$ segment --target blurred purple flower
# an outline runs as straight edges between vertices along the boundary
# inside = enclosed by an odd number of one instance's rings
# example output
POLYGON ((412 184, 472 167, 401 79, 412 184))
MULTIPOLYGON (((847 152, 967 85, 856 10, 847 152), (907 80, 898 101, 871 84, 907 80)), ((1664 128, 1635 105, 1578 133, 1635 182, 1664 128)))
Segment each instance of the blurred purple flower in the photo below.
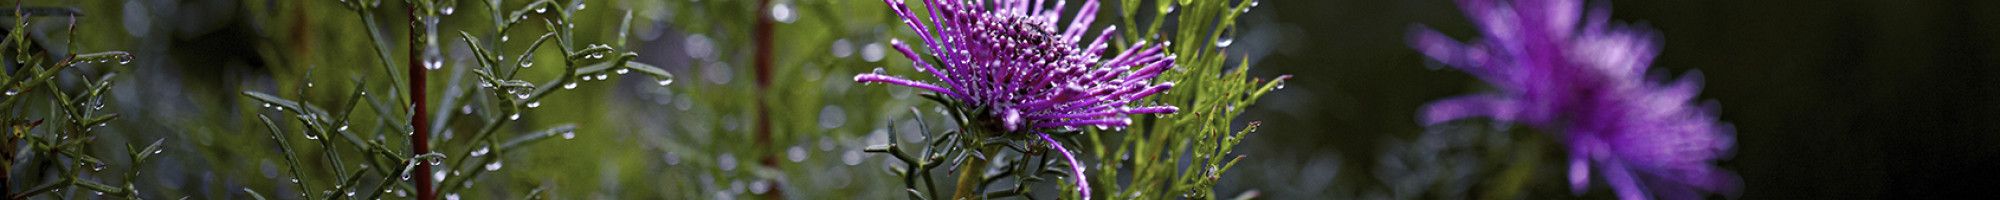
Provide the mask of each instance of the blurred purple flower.
MULTIPOLYGON (((1058 27, 1067 1, 1054 1, 1052 5, 1039 0, 997 0, 993 1, 925 0, 929 16, 921 18, 900 0, 885 0, 893 10, 927 45, 930 54, 919 54, 899 40, 891 40, 893 46, 912 61, 916 71, 936 77, 941 85, 892 76, 878 72, 854 76, 856 82, 893 84, 932 91, 965 104, 964 110, 981 110, 985 113, 971 113, 997 126, 992 128, 1007 132, 1035 132, 1060 150, 1065 150, 1042 131, 1077 129, 1085 127, 1122 128, 1132 123, 1128 115, 1174 113, 1178 108, 1170 106, 1130 106, 1134 102, 1173 87, 1172 83, 1154 83, 1150 80, 1174 65, 1174 59, 1163 52, 1165 45, 1148 45, 1142 41, 1106 60, 1100 55, 1108 46, 1109 37, 1114 35, 1115 27, 1104 29, 1089 43, 1081 43, 1097 13, 1099 3, 1094 0, 1086 1, 1064 27, 1058 27), (938 62, 936 67, 928 62, 926 55, 938 62)), ((1082 168, 1069 158, 1073 165, 1080 184, 1082 168)))
POLYGON ((1589 187, 1590 165, 1595 165, 1598 172, 1622 199, 1697 199, 1708 193, 1736 194, 1741 180, 1711 163, 1728 155, 1733 146, 1734 128, 1715 119, 1713 103, 1697 106, 1691 102, 1699 91, 1700 75, 1698 71, 1670 83, 1657 83, 1666 78, 1645 76, 1650 64, 1659 51, 1657 35, 1646 29, 1608 22, 1608 6, 1592 7, 1586 16, 1579 0, 1458 0, 1465 14, 1474 20, 1486 39, 1465 45, 1433 30, 1421 27, 1410 37, 1414 46, 1424 54, 1466 72, 1498 88, 1499 92, 1456 97, 1432 103, 1424 111, 1423 123, 1434 124, 1460 119, 1480 117, 1561 132, 1570 148, 1570 181, 1577 194, 1589 187))

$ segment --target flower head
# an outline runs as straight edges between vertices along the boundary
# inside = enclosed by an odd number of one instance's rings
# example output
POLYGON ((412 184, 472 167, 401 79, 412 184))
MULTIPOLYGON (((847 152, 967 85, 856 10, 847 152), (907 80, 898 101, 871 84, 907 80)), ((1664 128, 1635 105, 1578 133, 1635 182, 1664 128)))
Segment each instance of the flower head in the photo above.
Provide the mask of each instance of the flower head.
POLYGON ((922 39, 937 62, 935 66, 920 54, 899 40, 890 41, 896 49, 911 60, 916 71, 935 76, 940 84, 921 82, 880 73, 861 74, 854 77, 856 82, 894 84, 932 91, 947 96, 980 113, 970 113, 994 124, 992 128, 1008 132, 1034 132, 1068 160, 1082 196, 1090 197, 1081 166, 1066 148, 1042 131, 1088 127, 1121 128, 1132 123, 1128 115, 1172 113, 1178 109, 1171 106, 1129 106, 1136 101, 1171 88, 1173 83, 1154 83, 1151 79, 1174 65, 1174 59, 1162 53, 1166 44, 1150 45, 1140 42, 1106 60, 1100 54, 1108 47, 1109 37, 1114 35, 1115 27, 1102 30, 1088 43, 1082 43, 1098 9, 1097 0, 1086 1, 1064 27, 1059 28, 1067 1, 1015 0, 975 1, 953 0, 925 0, 929 15, 921 18, 900 0, 886 0, 896 15, 922 39))
POLYGON ((1592 164, 1622 199, 1666 198, 1671 199, 1698 198, 1705 192, 1734 193, 1738 179, 1710 163, 1727 155, 1733 145, 1733 128, 1715 118, 1712 105, 1698 105, 1691 103, 1699 89, 1699 72, 1670 83, 1658 83, 1661 78, 1644 75, 1659 50, 1657 36, 1647 30, 1608 22, 1609 8, 1593 7, 1586 16, 1578 0, 1459 0, 1460 6, 1483 32, 1485 40, 1463 45, 1435 31, 1421 28, 1412 38, 1412 45, 1430 57, 1453 66, 1497 87, 1500 92, 1457 97, 1436 102, 1425 108, 1423 121, 1431 124, 1466 118, 1481 117, 1562 132, 1570 149, 1570 180, 1577 193, 1588 187, 1592 164))
POLYGON ((933 91, 987 112, 978 114, 996 121, 1000 129, 1010 132, 1029 130, 1066 129, 1089 127, 1111 128, 1128 126, 1131 121, 1128 115, 1170 113, 1178 109, 1171 106, 1129 106, 1134 102, 1172 87, 1172 83, 1153 83, 1151 79, 1174 65, 1174 59, 1162 53, 1164 45, 1147 45, 1143 41, 1107 60, 1100 57, 1116 27, 1104 29, 1089 43, 1081 43, 1098 9, 1098 1, 1086 1, 1066 27, 1057 27, 1065 1, 1057 1, 1052 5, 1027 0, 967 1, 948 1, 927 0, 924 4, 930 8, 929 25, 899 0, 886 0, 897 15, 922 38, 937 62, 935 66, 899 40, 892 40, 892 45, 912 61, 916 70, 936 77, 941 84, 928 83, 877 73, 856 75, 856 82, 893 84, 933 91))

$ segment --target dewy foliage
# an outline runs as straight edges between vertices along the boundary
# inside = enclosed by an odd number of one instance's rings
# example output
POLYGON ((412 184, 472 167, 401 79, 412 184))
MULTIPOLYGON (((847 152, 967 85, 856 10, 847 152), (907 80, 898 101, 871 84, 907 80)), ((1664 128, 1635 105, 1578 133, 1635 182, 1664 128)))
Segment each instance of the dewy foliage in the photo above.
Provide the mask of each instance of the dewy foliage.
MULTIPOLYGON (((685 81, 661 97, 659 109, 674 109, 674 116, 649 122, 661 126, 637 128, 666 134, 637 134, 650 148, 647 153, 663 156, 659 184, 645 191, 670 199, 769 198, 824 198, 881 199, 902 197, 900 179, 884 175, 883 165, 898 164, 882 156, 862 153, 866 146, 918 135, 917 120, 904 110, 918 104, 916 92, 908 89, 873 89, 851 82, 852 74, 878 69, 908 73, 908 63, 887 46, 890 37, 911 38, 909 32, 893 31, 898 21, 878 2, 830 0, 685 0, 679 1, 633 1, 639 17, 653 19, 664 33, 654 42, 667 43, 684 55, 670 55, 663 59, 684 63, 661 64, 682 73, 685 81), (757 117, 768 117, 768 144, 757 145, 757 117), (755 69, 758 53, 769 54, 769 71, 755 69), (768 34, 769 51, 758 51, 758 34, 768 34), (770 33, 758 33, 754 27, 761 22, 771 23, 770 33), (758 86, 759 75, 768 75, 768 85, 758 86)), ((635 24, 635 30, 644 30, 647 24, 635 24)), ((923 120, 944 119, 933 114, 923 120)))
MULTIPOLYGON (((363 19, 353 25, 366 26, 378 63, 390 82, 388 96, 368 92, 367 80, 351 80, 354 90, 340 94, 345 100, 326 107, 289 99, 314 99, 310 89, 316 86, 312 67, 293 87, 292 97, 283 97, 284 92, 273 93, 246 91, 242 94, 279 113, 276 119, 261 113, 257 115, 285 158, 291 182, 304 199, 379 199, 390 193, 402 198, 417 190, 432 190, 445 199, 458 199, 460 190, 469 189, 482 174, 502 169, 501 156, 520 147, 557 137, 567 139, 576 137, 576 125, 562 124, 530 132, 503 134, 504 125, 519 120, 524 111, 542 106, 540 101, 559 91, 577 88, 578 83, 636 72, 651 77, 662 86, 672 83, 674 76, 656 67, 634 61, 638 54, 606 44, 583 44, 572 37, 573 14, 586 6, 580 1, 538 0, 507 10, 499 0, 475 2, 484 12, 455 8, 460 2, 449 0, 422 0, 406 1, 411 13, 422 26, 416 42, 422 55, 422 66, 395 65, 390 54, 399 52, 385 36, 401 35, 379 31, 374 19, 377 11, 404 11, 382 9, 380 0, 338 1, 363 19), (543 31, 527 43, 507 43, 507 36, 490 36, 483 40, 470 31, 439 35, 438 20, 455 12, 488 14, 493 30, 476 30, 482 35, 502 35, 515 28, 543 31), (450 79, 443 81, 445 90, 434 105, 425 99, 406 99, 399 89, 405 81, 396 81, 397 70, 420 66, 431 71, 450 70, 450 79), (561 63, 538 65, 564 69, 557 79, 535 82, 516 77, 530 68, 543 50, 557 50, 561 63), (446 66, 438 43, 455 35, 470 47, 475 66, 446 66), (430 140, 433 152, 408 152, 411 134, 427 134, 439 139, 430 140), (423 113, 429 121, 409 122, 408 102, 418 102, 420 106, 433 106, 435 113, 423 113), (453 141, 448 125, 456 123, 475 123, 479 129, 453 141), (411 123, 428 123, 437 128, 425 133, 414 133, 411 123), (436 166, 435 172, 414 171, 421 162, 436 166), (526 45, 524 52, 501 52, 508 45, 526 45), (309 141, 308 145, 294 144, 291 134, 300 134, 309 141), (377 122, 374 128, 350 128, 365 120, 377 122), (435 188, 416 188, 414 181, 436 182, 435 188), (433 175, 429 180, 411 180, 418 173, 433 175), (354 116, 375 116, 376 119, 350 119, 354 116), (313 170, 332 170, 330 177, 313 170), (308 164, 326 164, 316 169, 308 164), (291 131, 281 128, 296 125, 291 131), (530 26, 540 20, 542 26, 530 26), (355 115, 369 111, 373 115, 355 115), (372 109, 362 110, 363 103, 372 109)), ((523 193, 532 199, 544 197, 540 187, 523 193)), ((245 192, 262 199, 262 195, 246 187, 245 192)), ((416 89, 430 90, 428 85, 416 89)))
POLYGON ((1102 160, 1089 170, 1094 189, 1110 199, 1155 198, 1177 197, 1199 199, 1217 198, 1212 189, 1223 173, 1245 156, 1229 154, 1243 138, 1261 124, 1252 120, 1246 127, 1232 128, 1237 117, 1266 92, 1282 88, 1287 76, 1281 76, 1268 82, 1249 77, 1247 60, 1232 64, 1227 46, 1233 41, 1236 27, 1236 18, 1259 4, 1256 0, 1231 1, 1187 0, 1153 1, 1154 11, 1146 25, 1139 23, 1142 0, 1122 0, 1121 13, 1124 27, 1145 27, 1139 31, 1127 31, 1124 39, 1161 37, 1173 43, 1170 47, 1180 66, 1161 75, 1156 81, 1179 83, 1173 89, 1154 97, 1156 101, 1181 108, 1181 113, 1155 117, 1137 122, 1121 136, 1100 134, 1087 134, 1091 142, 1088 151, 1102 160), (1177 22, 1171 32, 1161 32, 1167 22, 1177 22))
POLYGON ((104 110, 105 95, 119 69, 111 67, 126 64, 135 59, 129 52, 115 51, 79 54, 75 52, 86 48, 76 44, 76 20, 84 14, 75 8, 22 6, 17 5, 0 13, 11 20, 5 38, 0 41, 0 59, 4 59, 6 72, 0 74, 0 90, 4 90, 4 100, 0 100, 0 133, 0 143, 4 143, 4 163, 0 165, 0 188, 6 188, 5 197, 9 199, 23 199, 52 196, 59 199, 88 198, 95 196, 136 199, 139 191, 131 184, 146 159, 160 153, 163 140, 156 140, 144 148, 127 145, 124 157, 130 164, 124 173, 99 173, 118 160, 91 154, 97 135, 96 130, 120 115, 104 110), (68 23, 60 43, 48 41, 59 37, 36 32, 31 25, 38 17, 64 17, 68 23), (110 179, 120 175, 127 183, 121 185, 106 183, 110 179))
MULTIPOLYGON (((1215 198, 1212 189, 1223 172, 1244 157, 1228 155, 1237 143, 1261 123, 1251 122, 1241 129, 1231 128, 1237 116, 1266 92, 1282 87, 1286 75, 1270 82, 1248 77, 1248 62, 1232 64, 1226 48, 1231 40, 1235 17, 1257 4, 1253 1, 1178 1, 1154 2, 1160 7, 1146 24, 1135 23, 1141 0, 1122 1, 1124 27, 1143 27, 1132 31, 1121 31, 1113 49, 1127 49, 1138 40, 1165 41, 1178 65, 1151 81, 1177 84, 1170 90, 1134 103, 1158 102, 1180 108, 1179 113, 1159 115, 1132 115, 1136 122, 1124 129, 1089 129, 1080 134, 1066 134, 1065 144, 1086 144, 1071 147, 1093 162, 1085 162, 1089 193, 1085 193, 1071 181, 1059 181, 1060 199, 1086 199, 1215 198), (1177 30, 1163 30, 1168 17, 1178 17, 1177 30)), ((939 93, 925 96, 947 108, 943 113, 957 125, 955 129, 933 134, 924 126, 926 140, 911 146, 891 138, 888 144, 869 147, 867 151, 889 154, 904 165, 893 165, 891 170, 902 177, 905 194, 914 199, 1033 197, 1034 184, 1058 178, 1074 179, 1054 143, 1031 139, 1024 134, 1002 134, 992 130, 984 111, 963 101, 939 93), (955 193, 939 189, 939 184, 958 189, 955 193), (956 186, 951 182, 938 182, 958 178, 956 186)))

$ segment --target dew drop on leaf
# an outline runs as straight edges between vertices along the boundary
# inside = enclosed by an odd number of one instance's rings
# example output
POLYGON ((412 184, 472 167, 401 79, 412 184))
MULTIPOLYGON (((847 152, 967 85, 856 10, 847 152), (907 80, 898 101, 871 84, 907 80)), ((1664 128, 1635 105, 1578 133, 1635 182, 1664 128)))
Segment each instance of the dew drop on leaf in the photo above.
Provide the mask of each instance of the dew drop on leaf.
POLYGON ((577 88, 578 84, 579 83, 572 82, 570 83, 568 83, 562 86, 565 89, 573 89, 577 88))
POLYGON ((771 16, 775 21, 783 23, 791 23, 797 20, 798 17, 796 13, 794 13, 790 5, 786 3, 779 3, 774 5, 771 9, 771 16))
MULTIPOLYGON (((439 165, 443 164, 444 159, 440 156, 430 156, 432 157, 428 157, 427 162, 431 165, 439 165)), ((439 173, 441 174, 441 170, 439 173)), ((440 177, 443 175, 439 175, 440 177)))

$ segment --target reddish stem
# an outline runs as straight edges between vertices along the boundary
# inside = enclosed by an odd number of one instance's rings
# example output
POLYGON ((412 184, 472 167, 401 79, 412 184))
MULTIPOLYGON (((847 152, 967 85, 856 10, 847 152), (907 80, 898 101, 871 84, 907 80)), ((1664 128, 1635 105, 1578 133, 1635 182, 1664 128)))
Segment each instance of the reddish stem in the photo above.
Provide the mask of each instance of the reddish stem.
MULTIPOLYGON (((753 13, 756 19, 753 29, 755 51, 753 56, 755 72, 756 89, 755 100, 757 104, 756 108, 755 143, 757 147, 767 148, 760 161, 763 166, 777 168, 779 163, 777 157, 772 155, 775 149, 769 149, 772 145, 772 130, 768 107, 765 103, 765 96, 771 93, 767 91, 770 86, 773 61, 772 48, 774 19, 764 13, 770 13, 770 0, 759 0, 757 12, 753 13)), ((777 182, 770 182, 773 188, 768 195, 768 199, 783 199, 783 193, 776 188, 777 182)))
MULTIPOLYGON (((426 112, 426 70, 423 66, 421 38, 422 23, 416 8, 412 6, 408 8, 409 24, 409 36, 408 72, 410 99, 413 105, 410 109, 412 114, 408 122, 412 124, 414 129, 410 136, 412 151, 412 155, 421 155, 429 153, 429 124, 420 119, 426 112)), ((436 196, 431 180, 431 164, 411 158, 410 162, 419 163, 414 172, 416 187, 417 199, 424 200, 434 200, 436 196)))

